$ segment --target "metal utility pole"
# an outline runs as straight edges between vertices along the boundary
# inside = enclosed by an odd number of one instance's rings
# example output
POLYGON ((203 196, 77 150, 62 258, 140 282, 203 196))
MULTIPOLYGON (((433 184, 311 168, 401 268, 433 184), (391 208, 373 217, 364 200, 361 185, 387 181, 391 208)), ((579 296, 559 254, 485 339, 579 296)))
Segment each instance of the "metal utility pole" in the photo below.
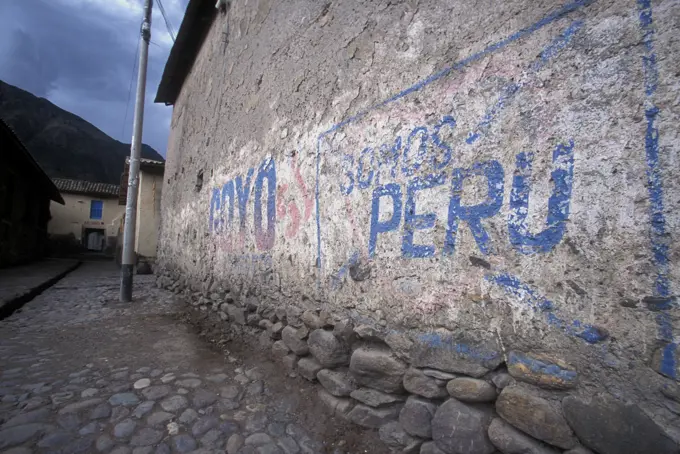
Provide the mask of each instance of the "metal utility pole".
POLYGON ((140 156, 141 152, 147 66, 149 45, 151 33, 152 0, 145 0, 144 9, 144 17, 141 28, 141 35, 139 59, 139 67, 134 116, 134 121, 129 168, 129 174, 123 239, 120 302, 132 302, 133 275, 136 258, 135 247, 137 203, 139 180, 140 156))

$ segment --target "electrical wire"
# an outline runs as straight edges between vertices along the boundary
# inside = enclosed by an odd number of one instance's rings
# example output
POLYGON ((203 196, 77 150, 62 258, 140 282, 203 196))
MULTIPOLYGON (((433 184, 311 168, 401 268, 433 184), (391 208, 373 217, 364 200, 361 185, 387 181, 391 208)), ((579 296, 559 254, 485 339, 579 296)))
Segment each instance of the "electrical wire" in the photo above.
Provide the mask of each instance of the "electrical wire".
POLYGON ((167 29, 174 44, 175 40, 175 34, 174 29, 171 24, 168 18, 161 0, 156 0, 156 2, 163 18, 167 29))

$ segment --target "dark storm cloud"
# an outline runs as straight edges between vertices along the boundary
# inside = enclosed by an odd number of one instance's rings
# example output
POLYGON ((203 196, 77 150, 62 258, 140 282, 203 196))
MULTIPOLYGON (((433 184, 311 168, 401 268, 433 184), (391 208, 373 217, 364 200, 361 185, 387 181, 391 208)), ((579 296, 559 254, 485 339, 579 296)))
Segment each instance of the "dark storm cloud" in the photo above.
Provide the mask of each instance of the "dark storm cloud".
POLYGON ((4 62, 3 66, 0 70, 0 76, 8 82, 15 84, 21 83, 23 88, 33 93, 37 96, 43 97, 47 95, 50 87, 49 65, 46 56, 40 54, 40 49, 37 45, 33 37, 22 29, 15 29, 10 35, 8 42, 7 57, 4 62))
MULTIPOLYGON (((141 0, 0 0, 0 79, 48 99, 61 107, 82 117, 116 139, 126 142, 130 141, 135 87, 129 90, 137 46, 141 16, 141 0), (124 123, 126 108, 128 112, 124 123)), ((152 103, 171 44, 161 18, 155 11, 148 72, 144 140, 164 155, 166 146, 171 108, 152 103)), ((175 30, 179 27, 186 0, 163 0, 175 30)))

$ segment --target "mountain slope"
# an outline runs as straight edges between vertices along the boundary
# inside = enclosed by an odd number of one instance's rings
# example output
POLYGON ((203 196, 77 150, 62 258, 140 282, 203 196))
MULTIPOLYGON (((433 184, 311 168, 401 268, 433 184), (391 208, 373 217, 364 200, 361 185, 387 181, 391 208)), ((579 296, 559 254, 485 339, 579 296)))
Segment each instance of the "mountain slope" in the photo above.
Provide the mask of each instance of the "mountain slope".
MULTIPOLYGON (((51 178, 66 178, 119 184, 124 165, 125 158, 130 152, 130 145, 117 141, 83 119, 56 106, 46 99, 37 97, 26 91, 0 81, 0 116, 11 126, 46 172, 51 178)), ((161 161, 165 159, 148 145, 142 145, 142 157, 161 161)))

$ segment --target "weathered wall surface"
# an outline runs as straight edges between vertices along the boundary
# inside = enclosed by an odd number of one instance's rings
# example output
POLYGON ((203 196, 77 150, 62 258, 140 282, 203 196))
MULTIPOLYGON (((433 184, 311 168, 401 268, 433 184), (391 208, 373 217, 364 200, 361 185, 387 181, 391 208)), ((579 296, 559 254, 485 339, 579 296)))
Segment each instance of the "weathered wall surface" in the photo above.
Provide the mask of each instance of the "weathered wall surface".
POLYGON ((483 371, 516 361, 552 380, 578 376, 577 397, 602 391, 637 404, 678 441, 678 405, 660 393, 680 380, 677 343, 678 307, 674 297, 680 277, 678 241, 680 182, 674 175, 680 159, 678 80, 680 2, 623 0, 565 3, 548 1, 466 2, 333 2, 255 2, 234 1, 227 15, 217 17, 174 107, 162 205, 163 220, 159 259, 163 269, 197 291, 229 290, 237 306, 254 294, 261 305, 323 310, 382 332, 406 336, 411 365, 460 372, 459 361, 481 365, 483 371), (520 359, 510 352, 549 355, 554 363, 520 359))
POLYGON ((137 208, 136 229, 135 252, 145 257, 155 257, 157 248, 158 237, 158 233, 161 217, 160 212, 163 176, 141 171, 138 193, 138 204, 137 208))

